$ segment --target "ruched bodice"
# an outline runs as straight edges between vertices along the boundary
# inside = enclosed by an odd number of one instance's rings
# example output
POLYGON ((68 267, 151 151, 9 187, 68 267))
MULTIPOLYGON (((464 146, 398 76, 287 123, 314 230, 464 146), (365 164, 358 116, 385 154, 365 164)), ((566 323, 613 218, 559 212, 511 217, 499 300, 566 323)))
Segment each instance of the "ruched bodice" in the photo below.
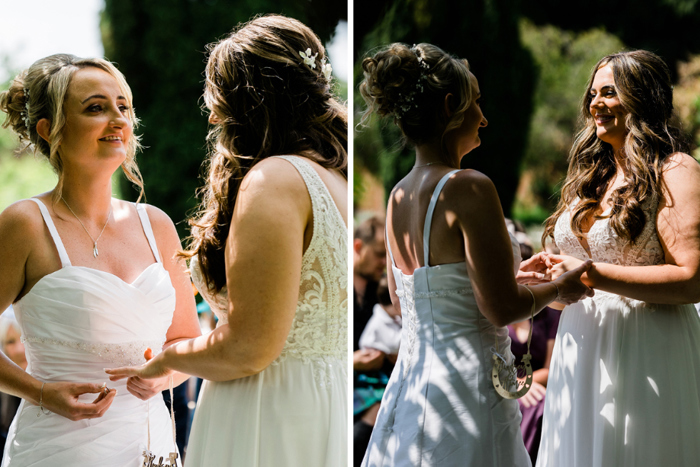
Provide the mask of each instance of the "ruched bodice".
MULTIPOLYGON (((389 245, 391 265, 401 306, 403 328, 398 359, 381 403, 381 407, 363 465, 367 467, 412 466, 528 466, 529 460, 520 436, 520 415, 517 402, 502 399, 495 391, 491 382, 492 354, 497 340, 499 350, 509 362, 513 360, 507 329, 494 327, 478 309, 465 262, 429 266, 430 231, 433 213, 441 191, 454 171, 443 177, 435 188, 426 215, 423 240, 424 266, 407 275, 397 268, 389 245)), ((512 249, 519 265, 519 246, 515 243, 512 249)))
MULTIPOLYGON (((142 205, 137 206, 146 237, 151 245, 156 261, 145 269, 131 284, 110 273, 86 267, 72 265, 46 207, 38 199, 32 199, 39 207, 55 243, 63 268, 41 278, 28 293, 12 306, 21 330, 28 363, 27 372, 42 382, 102 383, 109 380, 103 368, 140 364, 144 362, 144 351, 150 347, 156 354, 162 349, 175 307, 175 292, 168 273, 161 263, 147 214, 142 205)), ((54 414, 36 416, 39 408, 23 402, 10 430, 3 466, 28 466, 47 462, 55 466, 83 465, 114 465, 137 466, 147 438, 146 427, 147 404, 127 392, 125 379, 107 385, 117 389, 117 397, 103 418, 74 422, 54 414), (102 438, 101 446, 91 450, 84 446, 102 438), (59 438, 62 444, 61 449, 49 449, 59 438), (111 459, 114 463, 104 464, 104 459, 111 459), (65 439, 69 433, 71 442, 65 439)), ((151 406, 151 426, 154 451, 165 453, 173 450, 167 413, 161 397, 157 396, 151 406)), ((85 394, 79 399, 85 403, 94 400, 95 394, 85 394)))

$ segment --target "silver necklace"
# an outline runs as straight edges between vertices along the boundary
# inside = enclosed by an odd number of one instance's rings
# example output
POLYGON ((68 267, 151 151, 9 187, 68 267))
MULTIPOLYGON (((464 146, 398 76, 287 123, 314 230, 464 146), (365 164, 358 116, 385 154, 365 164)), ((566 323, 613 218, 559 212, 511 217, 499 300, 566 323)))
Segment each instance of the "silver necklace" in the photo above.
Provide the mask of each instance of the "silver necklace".
POLYGON ((83 223, 80 219, 75 213, 67 202, 63 196, 60 197, 66 205, 70 211, 79 222, 83 228, 90 238, 93 243, 93 255, 96 259, 99 254, 97 247, 97 243, 101 237, 110 219, 112 212, 112 207, 110 202, 110 208, 107 220, 104 225, 100 233, 97 238, 98 239, 93 239, 93 238, 83 223))

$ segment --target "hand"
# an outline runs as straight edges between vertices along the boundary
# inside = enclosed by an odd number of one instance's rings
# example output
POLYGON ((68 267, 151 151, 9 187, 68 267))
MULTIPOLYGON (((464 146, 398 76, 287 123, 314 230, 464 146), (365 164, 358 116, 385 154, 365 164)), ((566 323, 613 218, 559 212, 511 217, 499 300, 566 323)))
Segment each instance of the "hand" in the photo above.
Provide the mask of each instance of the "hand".
POLYGON ((544 397, 546 392, 546 387, 539 383, 533 380, 532 385, 530 389, 520 400, 526 409, 527 408, 537 405, 544 397))
POLYGON ((164 356, 164 351, 153 358, 151 349, 147 349, 144 355, 147 362, 139 367, 126 367, 109 369, 105 369, 105 372, 110 375, 109 380, 116 381, 127 377, 127 390, 136 397, 142 400, 147 400, 160 392, 169 386, 169 376, 174 372, 168 368, 163 364, 164 356))
POLYGON ((592 266, 593 263, 590 259, 583 263, 575 258, 565 257, 570 258, 557 264, 555 268, 561 267, 564 271, 567 267, 577 264, 574 268, 563 273, 554 281, 558 287, 559 295, 557 302, 565 305, 569 305, 578 301, 586 297, 594 297, 594 291, 582 282, 582 275, 586 273, 592 266), (565 264, 568 260, 569 264, 565 264))
POLYGON ((384 352, 374 349, 361 349, 354 352, 353 357, 353 369, 360 371, 366 371, 377 370, 382 367, 385 356, 384 352))
POLYGON ((551 277, 551 280, 555 280, 563 274, 574 269, 584 263, 583 261, 577 258, 565 255, 549 255, 548 260, 550 265, 547 270, 546 274, 551 277))
POLYGON ((541 252, 520 263, 519 270, 516 276, 516 282, 519 284, 537 284, 549 282, 550 279, 547 275, 548 269, 552 267, 552 264, 547 253, 541 252))
POLYGON ((90 383, 60 383, 45 383, 43 390, 43 407, 52 412, 74 421, 85 419, 96 418, 102 417, 107 410, 111 405, 116 395, 116 389, 110 389, 102 385, 90 383), (79 396, 90 393, 100 393, 92 403, 83 403, 78 401, 79 396))

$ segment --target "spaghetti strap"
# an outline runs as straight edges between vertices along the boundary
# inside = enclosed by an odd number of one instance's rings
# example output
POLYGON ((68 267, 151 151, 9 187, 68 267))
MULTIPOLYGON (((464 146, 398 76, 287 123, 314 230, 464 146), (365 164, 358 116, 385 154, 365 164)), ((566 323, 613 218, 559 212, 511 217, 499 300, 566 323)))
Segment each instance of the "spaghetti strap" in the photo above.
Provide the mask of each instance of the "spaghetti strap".
POLYGON ((37 204, 41 212, 41 214, 55 244, 63 268, 71 266, 71 263, 69 257, 62 241, 55 227, 55 225, 47 208, 43 202, 36 198, 27 198, 37 204))
POLYGON ((139 215, 144 232, 154 255, 156 262, 160 263, 161 261, 157 246, 151 225, 148 215, 145 208, 144 204, 137 203, 136 208, 139 215))
POLYGON ((440 193, 451 175, 459 171, 460 170, 453 170, 442 177, 435 188, 428 207, 424 224, 423 246, 424 252, 424 266, 429 267, 429 245, 431 225, 435 207, 440 193))
POLYGON ((386 248, 389 253, 390 259, 393 267, 396 267, 394 260, 393 253, 392 253, 388 237, 388 230, 385 225, 385 238, 386 248))

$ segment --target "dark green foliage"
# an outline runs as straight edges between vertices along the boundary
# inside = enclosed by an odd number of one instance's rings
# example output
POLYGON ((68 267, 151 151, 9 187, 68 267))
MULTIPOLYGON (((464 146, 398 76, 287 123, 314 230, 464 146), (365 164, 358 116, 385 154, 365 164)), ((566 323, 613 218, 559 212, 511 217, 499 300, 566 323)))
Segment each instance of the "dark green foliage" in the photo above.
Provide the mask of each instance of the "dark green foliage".
MULTIPOLYGON (((357 21, 355 32, 356 46, 361 40, 355 73, 357 87, 362 79, 360 62, 373 48, 397 41, 409 44, 423 42, 432 43, 457 56, 467 58, 479 83, 483 97, 482 108, 490 126, 480 131, 482 146, 471 152, 463 161, 464 167, 474 168, 488 175, 496 185, 506 214, 510 213, 519 177, 520 161, 525 151, 535 77, 535 68, 530 54, 520 43, 518 24, 519 14, 518 2, 503 0, 488 1, 472 0, 452 3, 435 0, 397 0, 393 2, 368 2, 363 0, 355 3, 356 12, 360 6, 376 14, 378 19, 370 26, 371 20, 364 15, 357 21)), ((368 141, 376 131, 364 130, 356 135, 355 157, 373 171, 377 165, 388 191, 411 168, 414 157, 411 148, 400 149, 397 144, 399 134, 388 121, 387 126, 381 133, 381 141, 368 141)), ((364 107, 359 95, 355 103, 358 111, 364 107)))
MULTIPOLYGON (((139 131, 143 136, 144 152, 137 157, 144 178, 148 202, 161 208, 175 221, 181 234, 187 234, 188 230, 183 220, 196 205, 195 190, 204 182, 199 178, 201 165, 206 156, 207 114, 201 110, 206 51, 205 46, 223 37, 237 25, 261 13, 279 13, 296 18, 307 24, 326 42, 330 38, 338 21, 347 17, 346 2, 258 0, 226 1, 219 0, 106 0, 101 25, 106 58, 117 63, 132 88, 137 114, 143 123, 139 131)), ((130 189, 122 189, 126 197, 136 198, 137 192, 130 189)))
POLYGON ((553 24, 561 28, 579 32, 602 26, 631 48, 649 50, 661 56, 670 66, 674 82, 676 71, 675 63, 686 59, 690 53, 697 53, 700 49, 700 35, 696 34, 700 27, 700 12, 696 0, 568 0, 564 3, 558 0, 542 0, 533 4, 533 8, 524 9, 523 14, 539 25, 553 24))

